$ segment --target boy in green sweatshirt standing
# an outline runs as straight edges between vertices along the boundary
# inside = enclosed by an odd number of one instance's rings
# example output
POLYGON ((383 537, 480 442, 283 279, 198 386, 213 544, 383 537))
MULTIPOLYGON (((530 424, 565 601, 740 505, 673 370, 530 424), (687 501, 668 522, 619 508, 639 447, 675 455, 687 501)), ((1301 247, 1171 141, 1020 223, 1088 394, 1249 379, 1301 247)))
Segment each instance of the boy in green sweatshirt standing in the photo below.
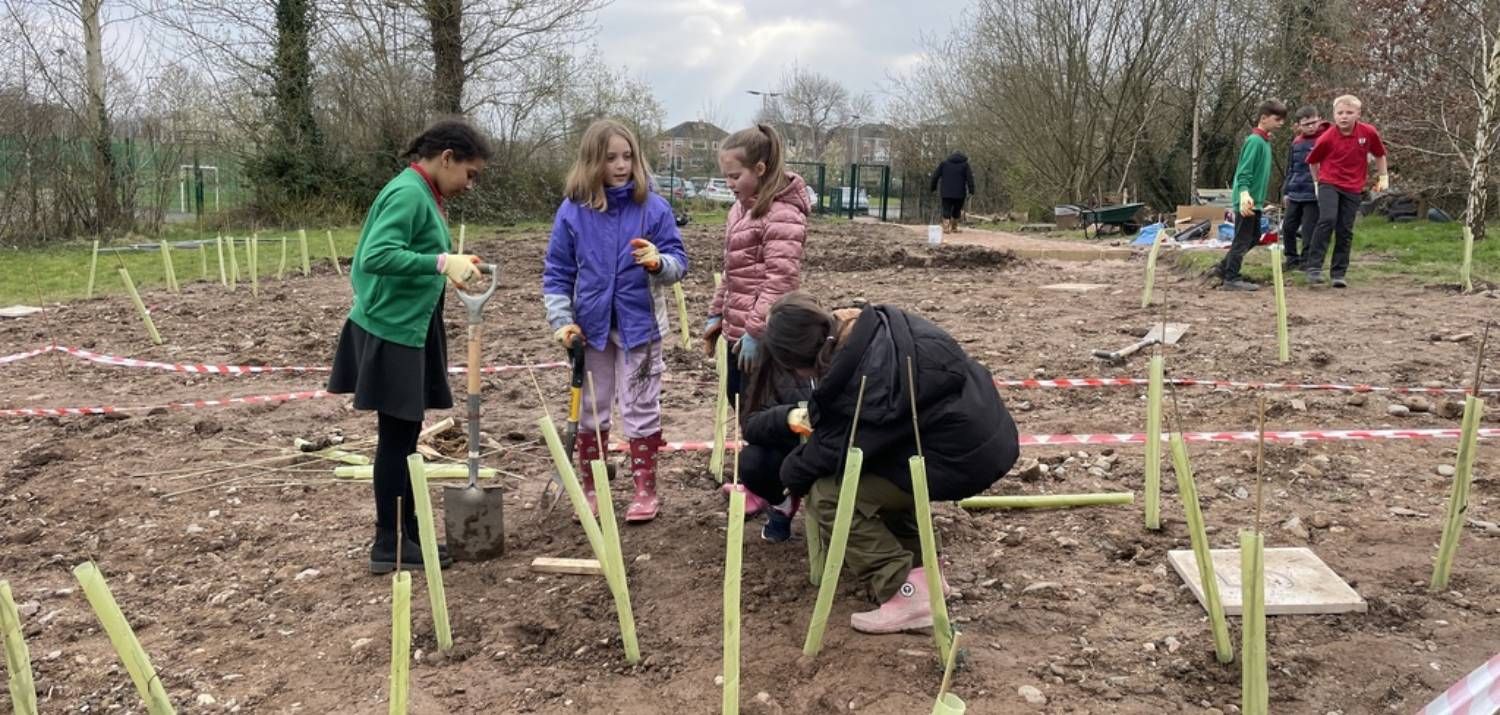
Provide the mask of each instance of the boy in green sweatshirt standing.
POLYGON ((1256 291, 1260 286, 1242 279, 1240 273, 1243 257, 1259 242, 1262 211, 1266 205, 1265 200, 1272 161, 1270 133, 1283 125, 1287 112, 1285 104, 1276 100, 1266 100, 1257 109, 1257 125, 1246 138, 1240 154, 1230 194, 1238 209, 1235 234, 1228 255, 1214 270, 1222 281, 1221 290, 1256 291))

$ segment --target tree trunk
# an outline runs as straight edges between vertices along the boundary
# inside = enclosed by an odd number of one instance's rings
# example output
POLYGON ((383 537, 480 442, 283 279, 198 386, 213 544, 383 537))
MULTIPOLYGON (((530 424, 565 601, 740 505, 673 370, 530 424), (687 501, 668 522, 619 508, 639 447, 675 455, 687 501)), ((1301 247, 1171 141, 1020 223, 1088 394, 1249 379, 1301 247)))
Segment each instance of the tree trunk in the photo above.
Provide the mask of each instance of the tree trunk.
POLYGON ((277 26, 273 89, 275 104, 275 129, 279 146, 272 153, 273 159, 267 169, 266 179, 277 183, 279 191, 299 199, 317 194, 321 189, 317 164, 322 161, 322 136, 313 113, 312 68, 310 53, 314 22, 312 0, 277 0, 276 7, 277 26))
POLYGON ((1484 240, 1489 188, 1490 160, 1494 149, 1495 135, 1500 119, 1500 34, 1491 37, 1488 55, 1484 73, 1485 86, 1476 128, 1473 159, 1470 166, 1470 180, 1465 213, 1465 223, 1469 228, 1475 241, 1484 240))
POLYGON ((117 218, 115 183, 115 163, 112 148, 112 130, 105 102, 104 75, 100 13, 102 0, 81 0, 80 12, 85 46, 87 105, 88 117, 92 125, 92 139, 95 168, 94 176, 97 226, 102 229, 113 225, 117 218))
POLYGON ((465 64, 463 56, 462 27, 462 0, 426 0, 427 17, 430 27, 434 66, 434 100, 438 113, 462 114, 462 100, 465 81, 465 64))

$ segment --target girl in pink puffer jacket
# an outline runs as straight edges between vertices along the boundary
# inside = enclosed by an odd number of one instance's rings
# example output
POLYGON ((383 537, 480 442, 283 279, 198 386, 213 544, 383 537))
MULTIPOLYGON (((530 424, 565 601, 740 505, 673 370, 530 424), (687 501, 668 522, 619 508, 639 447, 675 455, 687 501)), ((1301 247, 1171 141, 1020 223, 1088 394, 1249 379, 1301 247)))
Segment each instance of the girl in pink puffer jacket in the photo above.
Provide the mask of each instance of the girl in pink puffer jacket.
MULTIPOLYGON (((721 333, 738 359, 730 361, 727 389, 731 402, 741 396, 745 415, 754 410, 747 387, 765 355, 761 345, 770 308, 779 298, 799 288, 802 256, 810 207, 805 180, 785 169, 784 146, 777 132, 769 125, 759 124, 732 134, 721 145, 718 157, 720 169, 736 199, 727 219, 722 283, 715 293, 704 336, 709 355, 721 333)), ((747 513, 756 513, 765 507, 765 502, 752 494, 747 501, 747 513)))

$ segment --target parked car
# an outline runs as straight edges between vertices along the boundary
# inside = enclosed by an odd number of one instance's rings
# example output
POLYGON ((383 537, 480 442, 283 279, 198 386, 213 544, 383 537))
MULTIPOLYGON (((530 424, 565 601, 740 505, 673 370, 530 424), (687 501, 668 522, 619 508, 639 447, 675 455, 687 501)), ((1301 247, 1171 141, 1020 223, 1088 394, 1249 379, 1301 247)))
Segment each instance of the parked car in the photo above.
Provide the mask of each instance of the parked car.
MULTIPOLYGON (((845 187, 835 187, 834 201, 836 202, 836 207, 843 210, 847 210, 850 205, 851 187, 843 186, 845 187)), ((869 206, 869 199, 867 190, 863 188, 858 188, 854 195, 854 204, 853 208, 856 210, 868 210, 869 206)))
POLYGON ((697 197, 718 203, 732 203, 735 199, 734 195, 727 186, 727 180, 723 179, 709 179, 704 187, 697 197))
POLYGON ((680 177, 656 175, 652 177, 652 182, 657 193, 665 197, 677 199, 685 199, 694 195, 692 183, 680 177))

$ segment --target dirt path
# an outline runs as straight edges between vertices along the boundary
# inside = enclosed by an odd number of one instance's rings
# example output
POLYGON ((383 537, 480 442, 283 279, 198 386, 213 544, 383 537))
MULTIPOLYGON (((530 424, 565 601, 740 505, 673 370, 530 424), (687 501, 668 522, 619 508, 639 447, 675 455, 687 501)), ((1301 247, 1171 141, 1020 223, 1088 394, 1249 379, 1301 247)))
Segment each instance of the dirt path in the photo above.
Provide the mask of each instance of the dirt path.
MULTIPOLYGON (((332 482, 329 463, 305 461, 184 476, 187 472, 277 455, 297 437, 372 438, 375 420, 337 399, 108 417, 0 419, 0 572, 20 601, 44 709, 53 712, 140 712, 140 704, 68 570, 84 559, 97 560, 181 712, 383 713, 388 673, 389 581, 364 575, 370 513, 368 485, 332 482)), ((622 533, 644 663, 624 666, 610 596, 601 580, 529 573, 534 555, 584 557, 589 546, 563 510, 545 517, 536 502, 550 468, 533 426, 542 409, 527 373, 485 377, 486 465, 504 470, 510 554, 496 563, 459 565, 445 574, 457 649, 437 658, 425 587, 415 578, 413 713, 700 713, 718 709, 724 505, 699 453, 665 458, 663 516, 622 533)), ((968 664, 954 686, 975 713, 1234 713, 1240 666, 1216 664, 1204 613, 1166 564, 1166 551, 1188 547, 1171 471, 1166 472, 1163 531, 1144 531, 1141 505, 1031 513, 970 513, 936 504, 950 581, 964 593, 951 607, 968 644, 968 664), (1017 693, 1022 685, 1040 689, 1047 704, 1031 707, 1017 693)), ((1267 546, 1309 545, 1371 603, 1368 615, 1271 617, 1269 627, 1271 709, 1278 714, 1412 712, 1500 648, 1500 542, 1487 523, 1500 521, 1500 451, 1482 443, 1452 591, 1434 597, 1426 589, 1450 480, 1436 472, 1454 460, 1451 440, 1271 445, 1267 452, 1267 546)), ((1121 368, 1101 365, 1088 351, 1123 346, 1161 310, 1139 310, 1139 263, 1024 261, 982 247, 978 230, 933 251, 907 228, 819 223, 809 239, 805 286, 832 304, 862 299, 900 304, 938 321, 999 377, 1145 376, 1144 354, 1121 368), (1041 289, 1061 282, 1109 284, 1084 294, 1041 289)), ((1157 281, 1173 320, 1193 324, 1167 363, 1173 376, 1390 385, 1461 385, 1471 371, 1475 343, 1428 339, 1468 332, 1500 310, 1500 301, 1389 282, 1339 291, 1290 290, 1293 362, 1276 363, 1271 295, 1219 293, 1165 270, 1157 281)), ((802 541, 766 544, 751 521, 745 546, 742 683, 746 713, 926 713, 940 681, 929 636, 858 637, 847 628, 849 613, 868 608, 853 583, 843 584, 819 659, 798 661, 812 598, 802 541)), ((47 319, 0 322, 0 356, 53 342, 162 361, 326 366, 350 300, 346 281, 320 266, 314 276, 264 284, 260 299, 202 284, 145 296, 169 345, 147 348, 130 304, 115 297, 48 306, 47 319)), ((143 405, 319 388, 319 373, 226 377, 107 367, 55 354, 0 366, 0 407, 96 404, 143 405)), ((480 253, 506 267, 484 347, 489 363, 555 361, 536 293, 544 235, 471 237, 480 253)), ((1139 432, 1144 424, 1143 389, 1004 390, 1023 433, 1139 432)), ((1140 449, 1026 449, 1024 470, 997 483, 998 493, 1140 492, 1143 467, 1140 449)), ((1270 429, 1457 426, 1438 397, 1405 416, 1389 413, 1394 396, 1275 392, 1269 396, 1270 429)), ((1194 465, 1214 545, 1228 547, 1252 518, 1253 450, 1240 445, 1194 445, 1194 465)), ((700 355, 672 349, 664 399, 668 440, 711 436, 712 366, 700 355)), ((1191 430, 1253 428, 1254 397, 1238 390, 1178 389, 1182 424, 1191 430)), ((685 287, 697 330, 720 258, 719 227, 692 227, 687 236, 694 263, 685 287)), ((562 370, 536 373, 554 416, 566 401, 562 370)), ((451 345, 461 345, 461 312, 454 299, 446 302, 451 345)), ((441 435, 435 446, 457 459, 467 447, 459 433, 441 435)))
MULTIPOLYGON (((1022 258, 1068 261, 1123 260, 1131 258, 1132 252, 1128 247, 1033 237, 1014 233, 973 228, 963 228, 959 233, 944 233, 943 239, 945 243, 980 247, 992 250, 1009 251, 1022 258)), ((916 232, 925 238, 929 229, 925 226, 904 226, 910 230, 916 232)))

